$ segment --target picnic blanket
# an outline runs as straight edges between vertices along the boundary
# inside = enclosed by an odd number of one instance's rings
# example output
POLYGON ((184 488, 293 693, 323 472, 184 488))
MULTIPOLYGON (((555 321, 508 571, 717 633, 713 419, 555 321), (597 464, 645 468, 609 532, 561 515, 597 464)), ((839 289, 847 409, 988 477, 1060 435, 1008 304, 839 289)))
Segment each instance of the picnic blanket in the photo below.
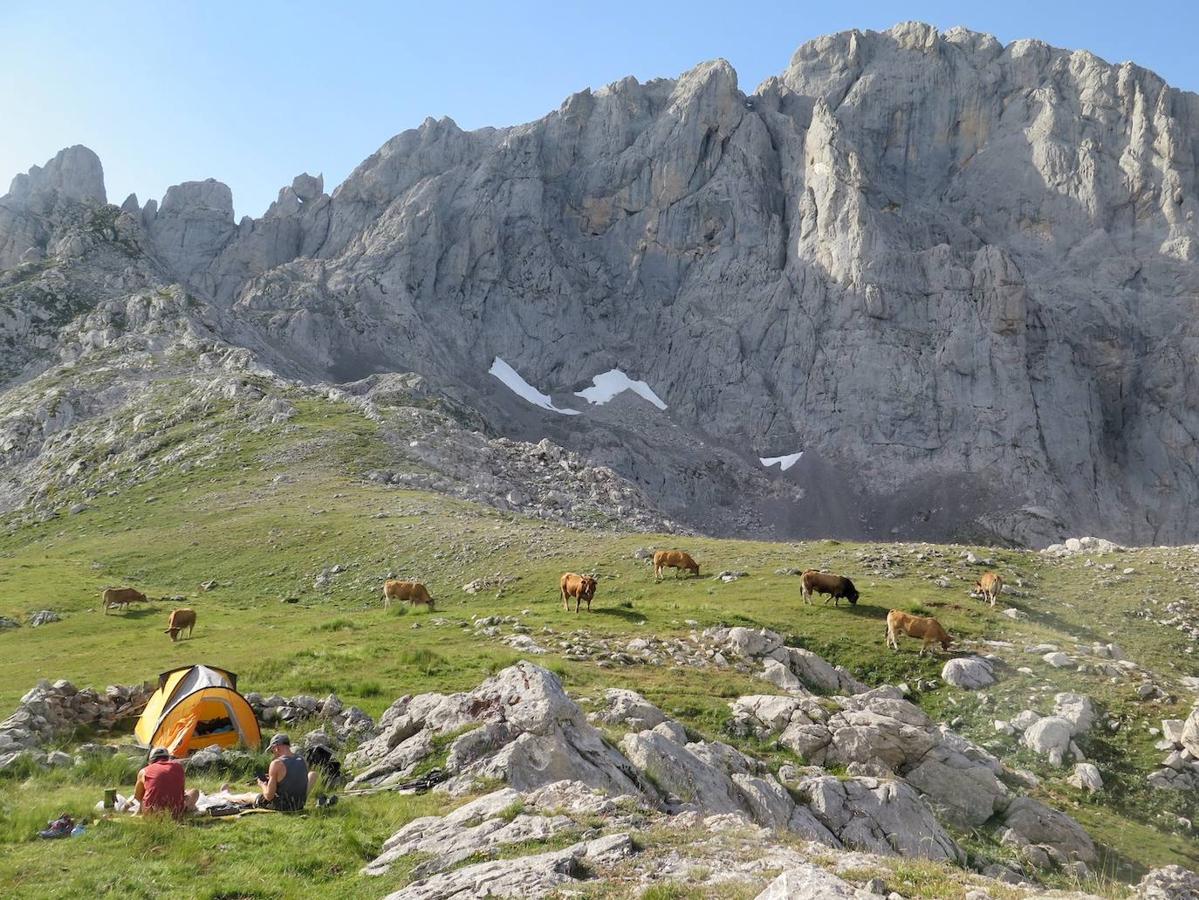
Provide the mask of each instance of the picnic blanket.
MULTIPOLYGON (((276 813, 271 809, 257 808, 236 800, 237 795, 225 790, 207 794, 201 792, 197 800, 196 809, 189 814, 193 816, 236 818, 251 814, 276 813)), ((135 798, 123 796, 118 792, 114 809, 105 809, 103 801, 98 802, 95 807, 96 812, 116 814, 122 817, 136 817, 140 811, 140 804, 135 798)))

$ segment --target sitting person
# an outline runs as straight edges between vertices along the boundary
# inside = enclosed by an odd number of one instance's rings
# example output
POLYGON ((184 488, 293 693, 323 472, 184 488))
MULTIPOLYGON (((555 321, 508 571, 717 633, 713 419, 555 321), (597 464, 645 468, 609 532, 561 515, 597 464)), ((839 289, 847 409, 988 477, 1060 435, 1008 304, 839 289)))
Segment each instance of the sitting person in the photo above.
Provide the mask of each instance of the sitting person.
POLYGON ((274 758, 271 762, 265 779, 259 778, 260 793, 234 798, 240 802, 248 802, 259 808, 287 811, 301 810, 306 803, 310 782, 307 765, 302 758, 292 753, 289 736, 281 733, 273 736, 268 745, 268 750, 274 758))
POLYGON ((148 764, 138 771, 133 798, 140 802, 140 814, 164 812, 179 818, 186 812, 195 810, 199 790, 185 790, 185 773, 181 764, 172 759, 168 750, 157 746, 150 751, 148 764))

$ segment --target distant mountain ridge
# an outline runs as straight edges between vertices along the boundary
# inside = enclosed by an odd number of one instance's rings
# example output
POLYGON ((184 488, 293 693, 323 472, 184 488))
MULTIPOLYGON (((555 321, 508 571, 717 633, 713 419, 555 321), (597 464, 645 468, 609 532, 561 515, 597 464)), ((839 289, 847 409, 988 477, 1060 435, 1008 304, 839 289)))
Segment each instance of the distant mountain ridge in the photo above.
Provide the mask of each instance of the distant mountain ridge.
POLYGON ((445 118, 393 137, 328 195, 321 178, 300 174, 261 218, 234 221, 229 187, 212 180, 173 186, 160 203, 107 205, 99 159, 80 146, 17 178, 0 204, 0 336, 11 348, 0 374, 16 383, 63 361, 59 335, 88 310, 136 292, 178 283, 191 299, 185 315, 282 378, 341 383, 383 372, 417 372, 440 394, 476 410, 495 434, 555 441, 629 477, 671 518, 720 534, 990 539, 1043 545, 1072 533, 1095 533, 1126 544, 1199 541, 1199 396, 1196 379, 1199 238, 1196 228, 1199 96, 1171 88, 1150 71, 1025 39, 1003 46, 991 36, 906 22, 885 32, 843 32, 802 45, 785 71, 746 95, 727 62, 705 62, 676 79, 626 80, 569 96, 559 109, 529 125, 465 132, 445 118), (646 386, 667 408, 626 391, 600 406, 573 396, 613 369, 646 386), (487 372, 498 357, 572 417, 528 403, 487 372), (761 462, 803 452, 788 469, 761 462))

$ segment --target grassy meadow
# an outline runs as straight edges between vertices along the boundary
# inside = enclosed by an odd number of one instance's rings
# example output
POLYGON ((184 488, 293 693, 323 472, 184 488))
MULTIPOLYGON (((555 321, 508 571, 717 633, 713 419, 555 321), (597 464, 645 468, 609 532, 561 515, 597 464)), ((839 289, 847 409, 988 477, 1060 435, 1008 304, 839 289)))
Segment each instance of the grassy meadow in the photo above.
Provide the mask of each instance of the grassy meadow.
MULTIPOLYGON (((1177 818, 1198 813, 1195 800, 1147 790, 1143 779, 1162 757, 1148 729, 1168 717, 1185 718, 1192 698, 1181 691, 1153 704, 1135 699, 1136 681, 1052 669, 1023 647, 1045 641, 1072 653, 1077 642, 1113 641, 1164 684, 1199 670, 1183 636, 1137 616, 1146 601, 1192 596, 1198 580, 1184 551, 1138 551, 1101 557, 1048 560, 1035 553, 975 548, 1019 590, 1003 600, 1027 616, 1016 622, 966 596, 980 568, 966 564, 961 547, 754 542, 572 530, 433 495, 372 484, 360 477, 386 454, 370 423, 335 406, 309 402, 287 428, 211 443, 205 465, 171 470, 92 498, 86 511, 0 532, 0 614, 19 619, 46 607, 62 614, 61 622, 0 632, 0 710, 8 711, 39 678, 67 678, 80 687, 140 682, 176 665, 203 661, 238 672, 242 692, 336 694, 376 716, 403 693, 469 689, 522 654, 469 628, 473 616, 517 615, 537 642, 584 628, 592 638, 678 637, 714 624, 766 626, 846 667, 869 684, 937 679, 944 657, 918 657, 916 641, 894 654, 884 648, 884 617, 891 606, 936 616, 966 648, 994 651, 1008 661, 998 686, 976 696, 943 686, 916 695, 923 708, 1042 779, 1035 794, 1079 819, 1105 848, 1102 883, 1138 878, 1147 865, 1199 865, 1193 834, 1177 818), (1082 746, 1103 773, 1107 789, 1091 798, 1066 785, 1069 769, 1054 770, 995 732, 992 724, 1031 705, 1047 714, 1054 689, 1087 692, 1119 729, 1097 726, 1082 746), (774 571, 817 566, 852 576, 863 594, 857 607, 802 606, 797 578, 774 571), (424 580, 439 603, 436 612, 381 607, 379 585, 390 574, 424 580), (704 577, 655 580, 636 548, 682 546, 699 560, 704 577), (598 572, 600 585, 592 613, 562 612, 557 577, 565 570, 598 572), (98 600, 103 587, 127 584, 145 591, 151 602, 105 615, 98 600), (184 604, 198 611, 194 637, 174 643, 163 633, 170 608, 184 604), (517 580, 467 595, 463 584, 498 574, 517 580), (336 565, 345 568, 322 590, 313 585, 317 574, 336 565), (724 568, 750 573, 729 584, 708 577, 724 568)), ((61 811, 87 812, 107 787, 131 785, 137 765, 119 756, 73 769, 0 775, 0 880, 8 896, 236 897, 379 896, 405 883, 406 866, 379 880, 356 874, 389 835, 414 816, 445 810, 445 799, 384 794, 294 816, 176 825, 101 821, 67 842, 39 842, 34 832, 61 811)), ((731 697, 774 691, 771 685, 735 671, 572 661, 552 652, 535 660, 559 673, 572 696, 593 697, 610 685, 637 689, 700 735, 739 743, 724 731, 731 697)), ((1002 857, 992 835, 982 832, 958 837, 976 855, 1002 857)), ((784 753, 740 742, 746 749, 770 757, 784 753)), ((161 449, 198 439, 190 430, 161 449)))

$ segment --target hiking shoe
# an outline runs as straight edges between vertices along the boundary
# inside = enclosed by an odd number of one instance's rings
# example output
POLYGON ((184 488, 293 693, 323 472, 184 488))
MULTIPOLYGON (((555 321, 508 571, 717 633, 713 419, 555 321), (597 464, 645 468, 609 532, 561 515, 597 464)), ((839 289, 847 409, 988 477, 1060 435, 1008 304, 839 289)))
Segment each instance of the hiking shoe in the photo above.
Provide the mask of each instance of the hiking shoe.
POLYGON ((47 828, 38 833, 41 838, 46 839, 52 839, 63 838, 69 836, 75 826, 74 821, 70 815, 64 814, 57 819, 49 822, 47 828))

